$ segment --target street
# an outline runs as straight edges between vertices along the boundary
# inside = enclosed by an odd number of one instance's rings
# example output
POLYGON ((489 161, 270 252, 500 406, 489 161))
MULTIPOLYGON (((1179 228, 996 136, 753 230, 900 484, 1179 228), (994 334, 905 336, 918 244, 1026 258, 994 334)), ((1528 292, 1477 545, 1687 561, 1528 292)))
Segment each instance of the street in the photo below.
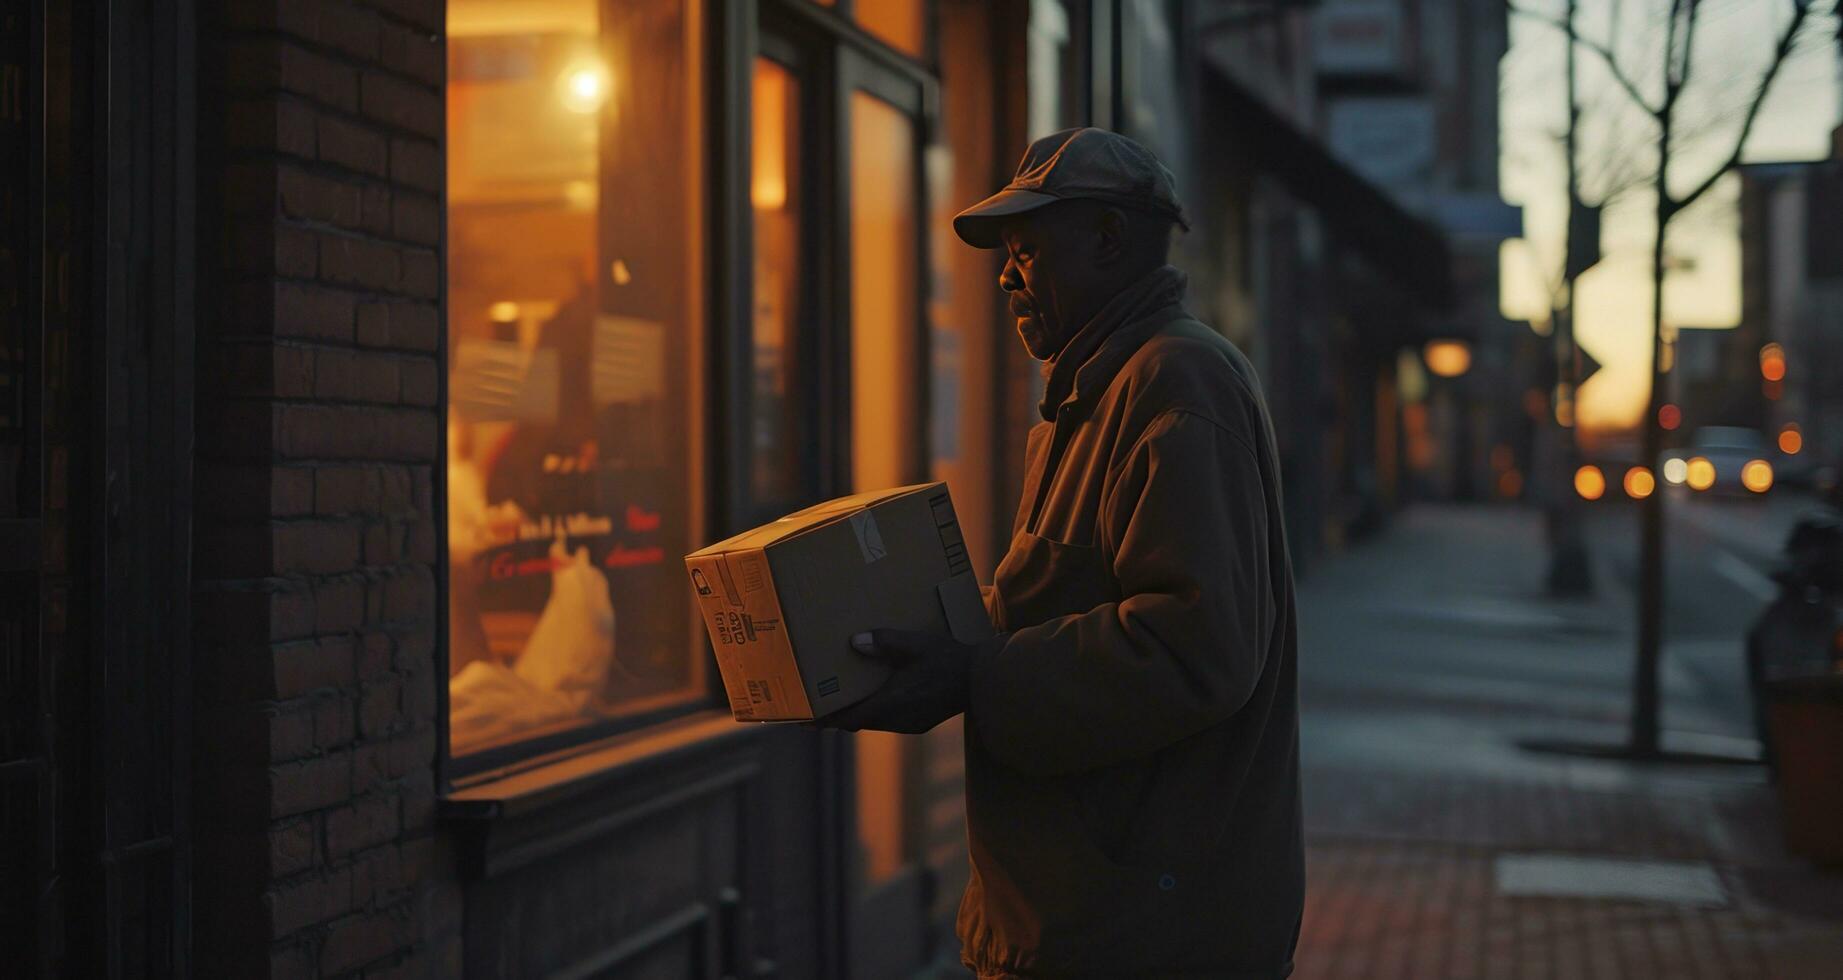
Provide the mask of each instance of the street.
POLYGON ((1310 889, 1297 963, 1300 977, 1830 977, 1843 950, 1843 878, 1815 873, 1780 848, 1777 805, 1760 766, 1745 763, 1757 753, 1746 702, 1741 636, 1770 594, 1773 555, 1806 503, 1788 493, 1769 501, 1671 500, 1663 720, 1665 749, 1712 758, 1708 763, 1637 763, 1534 748, 1547 743, 1616 745, 1624 736, 1631 667, 1636 510, 1616 503, 1593 510, 1588 527, 1600 588, 1592 599, 1558 602, 1540 594, 1544 554, 1540 515, 1513 507, 1412 508, 1383 533, 1319 565, 1301 585, 1303 738, 1310 889))

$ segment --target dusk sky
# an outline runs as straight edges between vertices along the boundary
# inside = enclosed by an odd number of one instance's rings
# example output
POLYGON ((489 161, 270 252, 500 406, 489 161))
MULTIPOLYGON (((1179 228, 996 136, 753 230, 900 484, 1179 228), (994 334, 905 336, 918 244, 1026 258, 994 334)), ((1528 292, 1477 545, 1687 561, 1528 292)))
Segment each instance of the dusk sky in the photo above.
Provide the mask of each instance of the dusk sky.
MULTIPOLYGON (((1651 298, 1649 263, 1654 204, 1648 181, 1655 130, 1642 110, 1635 109, 1596 55, 1583 49, 1577 54, 1583 115, 1580 152, 1584 199, 1594 204, 1613 186, 1625 187, 1606 207, 1602 262, 1578 281, 1577 329, 1582 345, 1605 366, 1580 392, 1579 421, 1586 428, 1629 427, 1642 413, 1647 395, 1651 298)), ((1506 243, 1502 253, 1502 309, 1514 321, 1547 321, 1548 283, 1558 276, 1566 216, 1565 170, 1560 138, 1565 125, 1563 33, 1529 17, 1511 14, 1509 51, 1501 67, 1501 190, 1506 201, 1523 205, 1526 237, 1506 243)), ((1692 80, 1682 97, 1678 128, 1690 131, 1673 164, 1672 188, 1679 194, 1699 182, 1731 151, 1745 106, 1771 55, 1772 43, 1790 17, 1790 0, 1705 0, 1698 27, 1692 80)), ((1834 3, 1821 1, 1805 25, 1802 42, 1780 72, 1747 146, 1746 162, 1809 160, 1825 157, 1839 115, 1834 3)), ((1666 322, 1685 327, 1733 327, 1741 314, 1736 179, 1731 174, 1672 224, 1669 251, 1689 266, 1671 274, 1666 287, 1666 322)), ((1617 49, 1622 66, 1651 100, 1659 98, 1665 2, 1658 0, 1581 0, 1580 29, 1584 36, 1605 42, 1620 6, 1617 49)), ((1529 0, 1520 6, 1560 18, 1565 7, 1559 0, 1529 0)))

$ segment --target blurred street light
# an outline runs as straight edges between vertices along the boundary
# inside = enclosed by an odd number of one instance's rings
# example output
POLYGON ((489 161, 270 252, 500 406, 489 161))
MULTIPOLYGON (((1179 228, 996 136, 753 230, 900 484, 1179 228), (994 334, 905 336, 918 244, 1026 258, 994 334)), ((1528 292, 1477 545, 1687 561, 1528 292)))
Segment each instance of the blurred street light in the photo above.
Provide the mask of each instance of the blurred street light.
POLYGON ((1647 498, 1655 489, 1655 479, 1647 467, 1635 466, 1628 469, 1624 477, 1623 486, 1628 496, 1635 500, 1647 498))
POLYGON ((1754 459, 1745 464, 1741 473, 1741 481, 1746 488, 1755 493, 1764 493, 1772 487, 1774 477, 1771 465, 1764 460, 1754 459))
POLYGON ((1606 489, 1606 479, 1599 467, 1590 464, 1581 467, 1575 472, 1574 484, 1576 491, 1584 499, 1590 501, 1601 499, 1606 489))
POLYGON ((1777 442, 1781 452, 1787 455, 1796 455, 1801 451, 1803 442, 1801 430, 1796 423, 1787 423, 1780 432, 1777 442))
POLYGON ((1786 376, 1786 361, 1783 349, 1778 343, 1768 343, 1760 350, 1760 369, 1762 377, 1769 382, 1781 382, 1786 376))
POLYGON ((1428 369, 1437 376, 1445 378, 1454 378, 1466 373, 1471 363, 1471 350, 1465 342, 1454 340, 1436 340, 1428 343, 1423 350, 1423 356, 1428 369))
POLYGON ((1672 403, 1666 403, 1658 409, 1658 424, 1667 431, 1675 431, 1681 423, 1682 413, 1680 408, 1672 403))
POLYGON ((1688 466, 1686 461, 1681 458, 1672 458, 1665 461, 1662 469, 1665 481, 1673 485, 1682 485, 1686 482, 1688 466))
POLYGON ((1714 464, 1705 457, 1694 457, 1686 463, 1685 479, 1687 484, 1693 489, 1699 491, 1707 490, 1714 484, 1717 474, 1714 464))

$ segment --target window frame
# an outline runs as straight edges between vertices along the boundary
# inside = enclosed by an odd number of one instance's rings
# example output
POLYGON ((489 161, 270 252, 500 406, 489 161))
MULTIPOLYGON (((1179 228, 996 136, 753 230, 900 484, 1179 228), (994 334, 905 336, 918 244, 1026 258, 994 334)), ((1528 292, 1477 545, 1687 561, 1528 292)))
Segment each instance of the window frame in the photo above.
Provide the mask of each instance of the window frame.
MULTIPOLYGON (((447 466, 450 448, 444 436, 432 483, 437 538, 436 577, 437 612, 434 633, 436 664, 437 791, 446 794, 599 750, 614 742, 701 713, 709 713, 725 704, 721 681, 700 622, 692 608, 686 620, 686 645, 691 658, 702 657, 703 675, 694 694, 654 708, 611 716, 458 755, 452 751, 448 673, 451 653, 448 623, 450 606, 447 466)), ((699 242, 697 274, 704 280, 687 351, 690 437, 688 489, 699 495, 688 513, 688 526, 695 538, 710 538, 718 508, 711 492, 714 476, 712 463, 722 441, 715 429, 721 418, 710 408, 715 363, 723 354, 713 343, 725 314, 712 300, 719 228, 711 180, 717 167, 711 137, 717 128, 721 101, 723 16, 722 0, 681 0, 689 47, 697 62, 685 76, 692 81, 687 93, 703 113, 686 138, 703 149, 696 169, 702 179, 690 189, 698 202, 693 223, 699 242)), ((443 282, 439 304, 439 352, 445 365, 450 357, 449 300, 445 268, 449 255, 447 156, 451 148, 443 144, 444 177, 441 191, 443 282)), ((451 405, 447 368, 438 372, 438 407, 445 417, 451 405)))
MULTIPOLYGON (((696 501, 690 527, 709 540, 756 525, 795 506, 840 495, 850 486, 850 328, 849 215, 845 207, 850 93, 861 89, 894 106, 915 120, 916 273, 914 386, 917 433, 908 467, 918 481, 928 476, 929 383, 928 287, 930 276, 926 155, 939 127, 938 4, 925 0, 923 58, 913 58, 857 23, 852 0, 828 8, 808 0, 684 0, 685 16, 691 20, 701 118, 695 128, 702 150, 699 218, 703 307, 689 356, 696 374, 691 407, 697 434, 691 468, 696 501), (813 329, 800 338, 799 355, 813 357, 819 369, 797 376, 818 421, 811 433, 817 440, 801 482, 811 499, 788 503, 750 500, 748 425, 752 367, 753 230, 750 197, 753 65, 757 55, 773 58, 801 76, 802 186, 816 219, 801 235, 813 248, 804 276, 815 276, 813 329)), ((691 655, 704 657, 703 691, 681 702, 608 718, 458 756, 451 751, 448 684, 437 681, 438 783, 443 793, 571 758, 701 712, 721 711, 725 703, 722 682, 701 624, 688 620, 691 655)), ((437 674, 445 678, 450 655, 446 464, 449 450, 445 438, 433 482, 437 528, 437 674)), ((441 356, 449 356, 446 285, 441 298, 441 356)), ((447 372, 443 370, 438 394, 444 414, 450 405, 447 372)), ((441 200, 445 218, 448 205, 445 179, 441 200)))

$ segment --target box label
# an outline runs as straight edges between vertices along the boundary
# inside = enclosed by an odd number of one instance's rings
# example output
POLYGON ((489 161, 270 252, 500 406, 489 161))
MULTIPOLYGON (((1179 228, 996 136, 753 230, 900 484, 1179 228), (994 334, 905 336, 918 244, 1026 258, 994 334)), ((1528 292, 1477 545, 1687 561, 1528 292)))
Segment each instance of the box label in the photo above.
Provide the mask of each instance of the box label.
POLYGON ((687 559, 692 586, 707 628, 734 718, 753 721, 810 719, 813 715, 784 624, 779 601, 763 552, 752 551, 687 559))

